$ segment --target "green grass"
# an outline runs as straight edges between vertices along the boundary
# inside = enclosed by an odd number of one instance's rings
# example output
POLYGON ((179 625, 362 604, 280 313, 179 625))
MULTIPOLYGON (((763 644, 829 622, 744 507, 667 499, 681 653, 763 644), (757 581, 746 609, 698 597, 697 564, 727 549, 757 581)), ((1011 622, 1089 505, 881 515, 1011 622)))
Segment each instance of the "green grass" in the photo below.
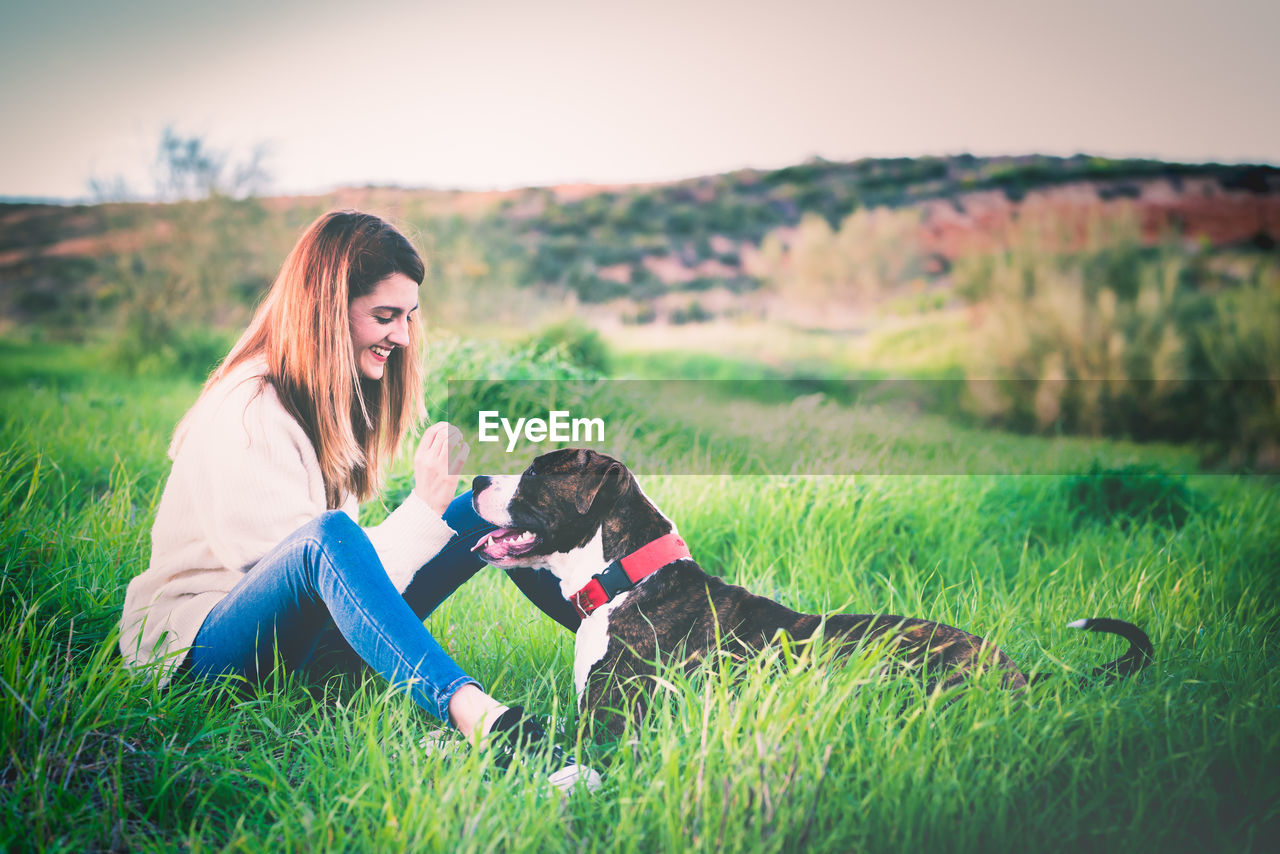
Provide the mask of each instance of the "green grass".
MULTIPOLYGON (((906 462, 946 444, 977 460, 994 454, 1008 472, 1036 472, 1056 453, 1054 467, 1105 480, 1066 475, 651 476, 643 486, 674 520, 706 569, 804 610, 888 611, 941 620, 991 638, 1028 670, 1075 674, 1117 654, 1120 642, 1064 628, 1075 617, 1111 614, 1143 624, 1156 644, 1156 665, 1136 678, 1108 687, 1057 677, 1015 697, 982 680, 960 696, 924 696, 916 685, 881 676, 874 657, 834 665, 820 651, 796 657, 783 649, 747 667, 723 664, 691 678, 668 672, 649 722, 622 742, 578 746, 607 775, 599 794, 562 800, 521 770, 505 773, 455 739, 428 753, 419 739, 444 733, 438 724, 375 680, 336 684, 320 697, 287 680, 254 693, 157 687, 150 675, 122 671, 112 650, 124 584, 146 564, 149 529, 165 474, 167 435, 199 388, 188 380, 114 378, 77 350, 0 348, 0 846, 6 850, 443 850, 1056 851, 1063 850, 1262 851, 1280 830, 1280 728, 1275 557, 1280 551, 1280 500, 1271 480, 1221 475, 1182 476, 1189 450, 1004 436, 922 419, 885 451, 906 462)), ((445 603, 427 623, 439 640, 497 696, 554 715, 567 740, 583 739, 574 710, 571 636, 536 612, 497 572, 485 572, 445 603)), ((684 431, 706 431, 708 455, 729 454, 733 444, 690 414, 646 440, 654 456, 684 431)), ((810 420, 806 443, 848 444, 849 422, 810 420)), ((787 418, 767 401, 733 400, 745 416, 787 418)), ((864 421, 867 437, 901 423, 888 416, 864 421)), ((483 367, 498 356, 472 351, 483 367)))

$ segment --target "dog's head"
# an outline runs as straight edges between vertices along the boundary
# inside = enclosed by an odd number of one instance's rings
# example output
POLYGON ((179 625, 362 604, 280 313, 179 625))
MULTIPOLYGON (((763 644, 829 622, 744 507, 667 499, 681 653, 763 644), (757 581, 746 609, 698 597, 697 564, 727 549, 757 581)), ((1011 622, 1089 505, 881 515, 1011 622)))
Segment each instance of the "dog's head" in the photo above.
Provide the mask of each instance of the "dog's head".
POLYGON ((473 480, 473 504, 479 516, 500 527, 479 542, 475 550, 489 563, 500 566, 540 566, 555 569, 550 558, 578 551, 600 536, 604 561, 616 559, 629 547, 629 530, 636 529, 637 536, 647 536, 653 527, 651 515, 661 516, 644 498, 629 470, 620 461, 588 449, 562 449, 539 456, 521 475, 479 476, 473 480))

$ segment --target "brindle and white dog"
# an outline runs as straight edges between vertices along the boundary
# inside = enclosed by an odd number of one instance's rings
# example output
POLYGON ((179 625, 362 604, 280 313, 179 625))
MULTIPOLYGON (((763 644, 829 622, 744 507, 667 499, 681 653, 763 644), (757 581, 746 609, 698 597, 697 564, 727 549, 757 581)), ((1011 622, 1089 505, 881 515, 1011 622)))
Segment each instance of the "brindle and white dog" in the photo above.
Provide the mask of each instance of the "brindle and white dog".
MULTIPOLYGON (((602 720, 616 736, 624 728, 623 710, 639 722, 647 708, 645 694, 660 663, 678 661, 693 669, 715 646, 737 657, 755 654, 784 632, 797 642, 809 639, 821 627, 825 638, 839 640, 842 654, 865 644, 883 645, 902 669, 923 671, 930 687, 955 685, 987 666, 999 669, 1003 685, 1015 690, 1026 686, 1029 680, 1001 650, 981 638, 945 624, 893 615, 812 615, 797 612, 705 573, 694 561, 674 525, 646 497, 624 464, 592 450, 568 449, 541 455, 523 474, 474 478, 473 503, 479 515, 499 527, 474 547, 487 562, 501 567, 528 566, 550 570, 559 579, 561 591, 583 618, 576 635, 575 678, 581 712, 602 720)), ((1101 618, 1070 622, 1071 627, 1118 634, 1131 642, 1128 650, 1117 659, 1093 671, 1110 678, 1135 672, 1150 662, 1153 648, 1144 631, 1124 621, 1101 618)))

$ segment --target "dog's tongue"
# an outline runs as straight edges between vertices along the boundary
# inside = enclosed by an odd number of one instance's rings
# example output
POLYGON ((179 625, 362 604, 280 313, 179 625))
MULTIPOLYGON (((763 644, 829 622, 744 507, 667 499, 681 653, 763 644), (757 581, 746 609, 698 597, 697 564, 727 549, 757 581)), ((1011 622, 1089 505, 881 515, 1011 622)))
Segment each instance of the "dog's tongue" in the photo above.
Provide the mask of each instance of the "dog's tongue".
POLYGON ((515 543, 514 537, 522 531, 513 528, 498 528, 487 535, 477 542, 472 551, 479 551, 485 558, 500 559, 507 556, 515 543))

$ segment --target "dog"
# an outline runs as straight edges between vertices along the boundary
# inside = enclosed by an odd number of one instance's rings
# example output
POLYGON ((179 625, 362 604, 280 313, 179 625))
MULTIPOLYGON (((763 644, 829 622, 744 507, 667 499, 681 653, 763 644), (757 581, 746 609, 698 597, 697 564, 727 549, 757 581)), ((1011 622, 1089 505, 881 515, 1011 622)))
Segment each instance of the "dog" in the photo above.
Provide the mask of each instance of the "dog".
MULTIPOLYGON (((481 539, 473 549, 488 563, 501 567, 527 566, 551 571, 582 619, 576 633, 574 674, 580 710, 620 736, 628 716, 638 724, 647 710, 645 689, 661 664, 677 661, 690 670, 717 648, 739 659, 759 653, 784 633, 796 642, 806 642, 818 632, 840 644, 841 655, 869 645, 885 647, 895 668, 924 674, 927 690, 956 686, 986 668, 998 669, 1003 687, 1022 690, 1030 681, 1006 654, 980 637, 942 623, 893 615, 806 615, 705 573, 695 562, 675 526, 644 494, 634 476, 620 461, 588 449, 565 449, 543 454, 520 475, 480 476, 473 480, 473 504, 479 516, 499 527, 481 539)), ((1121 620, 1094 618, 1067 624, 1074 628, 1118 634, 1131 644, 1125 654, 1093 671, 1108 680, 1136 672, 1153 660, 1153 646, 1142 629, 1121 620)))

